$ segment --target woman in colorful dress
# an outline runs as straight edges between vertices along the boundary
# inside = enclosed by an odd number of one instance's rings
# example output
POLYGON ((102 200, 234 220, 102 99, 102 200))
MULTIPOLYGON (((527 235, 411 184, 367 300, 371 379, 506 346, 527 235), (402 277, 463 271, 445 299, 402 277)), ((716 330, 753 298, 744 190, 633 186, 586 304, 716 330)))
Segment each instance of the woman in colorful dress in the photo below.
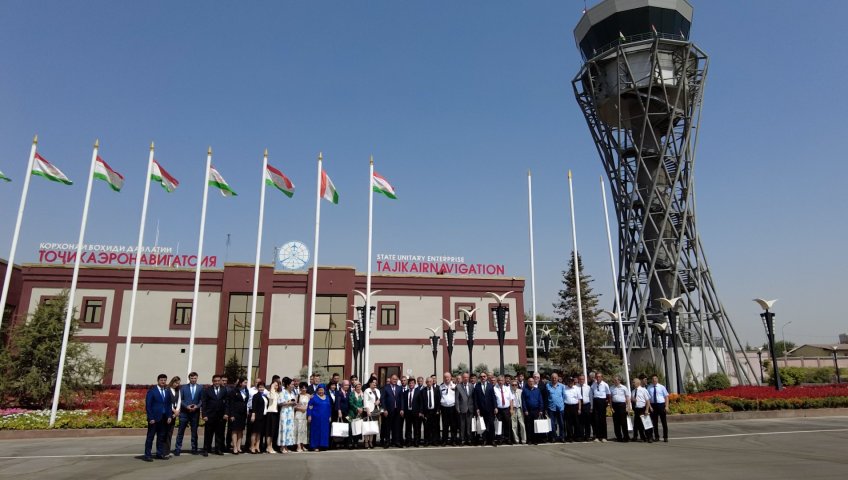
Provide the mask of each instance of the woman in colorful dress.
POLYGON ((333 409, 329 395, 327 395, 325 385, 320 383, 316 389, 316 393, 308 403, 307 418, 310 428, 310 446, 313 451, 323 451, 329 448, 331 423, 331 417, 333 409))
POLYGON ((295 390, 295 386, 289 377, 282 378, 283 388, 278 400, 278 406, 280 418, 279 423, 278 443, 282 453, 289 453, 288 446, 296 445, 296 437, 294 417, 295 413, 294 408, 297 403, 297 398, 298 394, 295 390))
POLYGON ((307 413, 309 401, 311 397, 307 392, 308 383, 304 382, 300 382, 296 405, 294 408, 294 416, 297 450, 302 453, 305 449, 305 446, 309 441, 307 413))

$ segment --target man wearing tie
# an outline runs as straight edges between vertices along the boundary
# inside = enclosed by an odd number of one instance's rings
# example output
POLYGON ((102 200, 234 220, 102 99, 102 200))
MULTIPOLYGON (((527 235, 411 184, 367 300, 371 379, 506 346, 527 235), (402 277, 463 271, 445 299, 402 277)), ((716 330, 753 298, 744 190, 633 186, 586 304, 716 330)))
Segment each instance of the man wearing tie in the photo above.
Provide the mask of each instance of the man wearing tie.
POLYGON ((648 386, 647 390, 650 398, 651 408, 650 416, 653 424, 653 431, 654 441, 659 441, 659 428, 658 419, 661 421, 663 429, 663 441, 668 442, 668 435, 666 413, 667 398, 669 394, 665 386, 658 383, 658 375, 652 376, 652 384, 648 386))
POLYGON ((404 429, 405 446, 409 447, 413 446, 418 447, 421 442, 421 432, 420 428, 422 421, 421 415, 422 411, 420 390, 417 387, 415 378, 409 378, 407 381, 407 387, 401 394, 401 410, 400 415, 403 421, 404 429))
MULTIPOLYGON (((349 402, 350 392, 350 383, 348 380, 344 380, 341 385, 341 390, 336 395, 334 407, 336 411, 338 421, 341 422, 348 421, 349 402)), ((352 449, 351 437, 352 433, 350 427, 348 437, 344 439, 344 444, 348 449, 352 449)))
POLYGON ((498 412, 493 384, 489 382, 487 373, 483 372, 480 376, 480 381, 475 387, 474 396, 477 415, 483 417, 486 429, 484 433, 484 442, 493 446, 497 446, 494 440, 494 419, 498 412))
POLYGON ((578 394, 581 404, 578 422, 579 427, 577 437, 587 442, 591 440, 592 434, 592 406, 591 387, 586 384, 586 377, 581 374, 578 378, 577 384, 578 394))
POLYGON ((164 373, 157 376, 157 385, 150 388, 147 393, 145 402, 148 427, 145 443, 144 461, 153 462, 152 451, 153 438, 156 437, 156 459, 168 460, 169 456, 164 450, 165 446, 164 439, 168 426, 172 420, 170 406, 173 402, 170 389, 166 387, 167 381, 167 377, 164 373))
POLYGON ((174 456, 180 456, 185 429, 189 424, 191 427, 191 453, 195 456, 198 452, 198 429, 200 414, 201 395, 203 390, 202 386, 197 384, 198 373, 192 371, 189 375, 189 384, 180 387, 180 394, 181 398, 180 405, 179 427, 176 442, 174 456))
POLYGON ((212 451, 212 442, 214 437, 215 443, 215 454, 222 455, 225 447, 224 432, 225 422, 229 421, 226 412, 226 395, 225 388, 221 386, 221 376, 216 374, 212 379, 212 385, 207 387, 203 393, 201 404, 201 416, 205 422, 204 441, 204 450, 203 455, 206 456, 212 451))
POLYGON ((473 386, 469 381, 469 373, 463 373, 461 384, 457 386, 455 390, 456 400, 456 409, 458 420, 460 443, 464 445, 470 445, 472 437, 471 424, 475 410, 473 396, 473 386))
POLYGON ((595 431, 595 441, 603 442, 607 442, 607 421, 606 416, 607 408, 611 403, 611 391, 608 384, 604 381, 602 373, 596 373, 594 382, 591 388, 593 403, 593 408, 594 418, 593 427, 595 431))
POLYGON ((511 433, 512 420, 511 419, 514 407, 514 398, 510 386, 506 384, 504 376, 500 375, 497 379, 497 384, 494 388, 497 408, 497 417, 501 425, 501 435, 500 442, 513 445, 513 439, 511 433))
POLYGON ((395 447, 402 448, 401 428, 401 399, 402 395, 401 388, 398 384, 398 379, 397 375, 392 375, 388 383, 384 386, 382 394, 383 416, 383 421, 381 427, 381 439, 384 448, 388 448, 390 444, 395 447))
POLYGON ((436 446, 439 442, 440 389, 435 385, 435 380, 431 377, 426 380, 426 386, 422 392, 422 415, 424 423, 424 442, 425 446, 436 446))

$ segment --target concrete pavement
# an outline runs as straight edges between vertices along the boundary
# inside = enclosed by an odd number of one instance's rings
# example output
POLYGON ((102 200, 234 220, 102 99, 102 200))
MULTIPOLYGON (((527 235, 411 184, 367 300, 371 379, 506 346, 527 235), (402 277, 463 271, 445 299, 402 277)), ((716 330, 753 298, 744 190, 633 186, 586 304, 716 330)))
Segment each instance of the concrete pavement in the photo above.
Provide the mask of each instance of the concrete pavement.
POLYGON ((485 479, 502 478, 533 479, 608 479, 626 478, 658 480, 670 477, 700 479, 845 479, 848 474, 848 416, 837 417, 698 422, 671 425, 670 443, 646 444, 591 443, 523 446, 400 449, 268 455, 212 456, 207 458, 185 455, 165 461, 146 463, 136 458, 143 449, 143 437, 12 440, 0 440, 0 478, 127 479, 269 477, 299 479, 326 478, 361 479, 485 479))

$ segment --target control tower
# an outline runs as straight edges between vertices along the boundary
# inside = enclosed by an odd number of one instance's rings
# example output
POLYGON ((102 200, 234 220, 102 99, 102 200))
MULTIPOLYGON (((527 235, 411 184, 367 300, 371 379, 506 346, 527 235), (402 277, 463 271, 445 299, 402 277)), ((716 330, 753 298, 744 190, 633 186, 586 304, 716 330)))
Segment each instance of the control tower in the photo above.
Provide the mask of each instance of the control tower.
POLYGON ((573 33, 584 63, 572 83, 576 99, 584 115, 611 187, 618 227, 619 290, 628 349, 657 346, 658 337, 652 340, 650 324, 666 321, 659 299, 681 298, 677 306, 680 312, 671 344, 685 369, 701 381, 709 363, 743 383, 751 383, 752 368, 746 360, 738 361, 734 353, 742 347, 716 291, 697 228, 695 209, 694 169, 708 56, 688 39, 694 10, 686 0, 605 0, 584 13, 573 33))

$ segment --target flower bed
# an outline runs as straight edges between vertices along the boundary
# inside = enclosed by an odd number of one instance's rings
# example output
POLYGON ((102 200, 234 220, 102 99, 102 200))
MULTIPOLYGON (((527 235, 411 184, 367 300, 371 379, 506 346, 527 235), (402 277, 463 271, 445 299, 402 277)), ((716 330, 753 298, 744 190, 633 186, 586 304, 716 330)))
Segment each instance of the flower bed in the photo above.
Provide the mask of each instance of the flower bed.
MULTIPOLYGON (((97 392, 89 398, 77 398, 74 402, 76 409, 57 411, 57 416, 54 428, 65 429, 98 428, 146 428, 146 422, 145 401, 146 389, 127 389, 124 413, 122 422, 117 423, 117 406, 120 393, 120 389, 110 389, 97 392)), ((49 429, 50 410, 29 410, 17 408, 0 410, 0 430, 30 430, 49 429)))
POLYGON ((797 409, 828 408, 848 408, 848 384, 841 385, 826 385, 786 387, 779 391, 767 386, 739 386, 721 390, 703 392, 684 396, 686 402, 693 401, 705 401, 713 404, 728 406, 734 411, 797 409))

